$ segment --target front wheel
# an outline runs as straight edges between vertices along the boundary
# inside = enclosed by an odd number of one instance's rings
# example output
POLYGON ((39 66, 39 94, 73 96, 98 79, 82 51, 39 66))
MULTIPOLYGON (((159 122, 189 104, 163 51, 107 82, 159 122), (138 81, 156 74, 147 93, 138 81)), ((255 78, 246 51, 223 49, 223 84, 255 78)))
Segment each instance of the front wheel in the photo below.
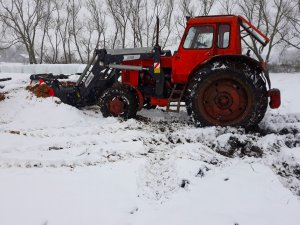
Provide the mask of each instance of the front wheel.
POLYGON ((138 105, 137 98, 134 92, 129 89, 130 88, 119 86, 121 87, 114 88, 110 88, 105 91, 104 92, 98 102, 98 104, 102 113, 104 117, 121 117, 125 119, 127 119, 135 117, 137 112, 138 107, 136 106, 138 105))
POLYGON ((268 102, 265 83, 259 74, 253 74, 233 71, 229 69, 218 69, 207 73, 200 73, 196 75, 190 83, 187 89, 186 105, 188 113, 190 114, 197 125, 206 126, 216 125, 225 126, 237 126, 250 127, 258 124, 262 119, 266 111, 268 102))

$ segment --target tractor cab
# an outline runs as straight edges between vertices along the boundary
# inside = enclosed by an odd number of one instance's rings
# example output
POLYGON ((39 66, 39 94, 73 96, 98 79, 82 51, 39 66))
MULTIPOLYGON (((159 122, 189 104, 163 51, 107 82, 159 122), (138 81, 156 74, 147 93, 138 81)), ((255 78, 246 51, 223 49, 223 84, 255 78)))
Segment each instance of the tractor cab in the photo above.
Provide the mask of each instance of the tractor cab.
POLYGON ((229 16, 213 16, 197 17, 188 19, 186 28, 181 41, 177 52, 175 52, 173 60, 173 66, 172 77, 174 82, 182 83, 187 82, 189 76, 192 72, 201 63, 203 63, 215 56, 224 55, 242 55, 242 45, 241 43, 242 39, 250 35, 265 47, 270 40, 250 23, 241 16, 227 15, 229 16))

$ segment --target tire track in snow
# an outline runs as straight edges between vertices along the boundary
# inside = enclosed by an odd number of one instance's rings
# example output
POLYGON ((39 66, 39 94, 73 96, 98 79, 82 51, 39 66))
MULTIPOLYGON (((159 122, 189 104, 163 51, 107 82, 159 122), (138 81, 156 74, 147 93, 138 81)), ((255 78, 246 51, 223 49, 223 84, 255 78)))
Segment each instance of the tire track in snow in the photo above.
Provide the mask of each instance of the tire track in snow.
MULTIPOLYGON (((27 136, 34 139, 38 142, 48 143, 44 149, 36 149, 36 154, 43 154, 43 160, 34 157, 30 159, 18 159, 21 148, 16 153, 0 159, 0 167, 4 168, 25 167, 23 168, 65 167, 69 168, 91 166, 97 166, 107 163, 128 160, 135 158, 146 159, 145 168, 140 172, 141 194, 151 199, 162 201, 168 197, 179 188, 181 181, 176 170, 176 159, 187 159, 208 162, 215 158, 222 163, 229 158, 254 156, 266 158, 265 162, 270 168, 274 164, 282 164, 286 160, 280 159, 279 153, 283 147, 293 148, 300 145, 300 114, 284 115, 276 115, 268 114, 262 123, 260 130, 253 132, 248 132, 243 129, 214 127, 204 128, 196 128, 185 119, 179 119, 175 117, 171 117, 166 113, 162 113, 168 119, 156 121, 150 116, 145 118, 141 117, 136 120, 124 121, 116 121, 110 124, 91 127, 67 127, 43 129, 34 129, 22 130, 27 136), (106 148, 112 145, 124 145, 131 146, 139 142, 146 152, 127 152, 123 153, 116 150, 105 152, 106 148), (53 154, 64 153, 59 161, 46 158, 53 154), (196 149, 184 149, 196 144, 196 149), (73 141, 56 141, 60 139, 73 141), (178 146, 182 146, 182 150, 178 150, 178 146), (254 153, 256 148, 259 154, 254 153), (73 153, 74 158, 69 157, 73 153)), ((293 182, 278 174, 279 168, 273 168, 274 172, 281 176, 285 185, 297 191, 297 181, 293 180, 293 182)), ((290 159, 293 169, 297 162, 290 159)))
POLYGON ((179 187, 178 183, 178 179, 174 157, 170 156, 168 148, 164 147, 160 147, 155 149, 151 148, 150 150, 151 152, 146 159, 145 167, 144 167, 139 176, 141 189, 141 194, 147 198, 152 200, 163 201, 169 198, 179 187))

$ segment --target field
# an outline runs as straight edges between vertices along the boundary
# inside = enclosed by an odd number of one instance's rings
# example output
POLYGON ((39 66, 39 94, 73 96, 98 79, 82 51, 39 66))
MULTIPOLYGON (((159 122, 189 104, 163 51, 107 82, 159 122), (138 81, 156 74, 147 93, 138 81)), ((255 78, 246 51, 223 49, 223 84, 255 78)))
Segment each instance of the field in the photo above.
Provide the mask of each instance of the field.
POLYGON ((103 118, 97 106, 89 107, 80 110, 62 103, 56 98, 37 98, 25 89, 29 82, 29 73, 0 73, 0 78, 12 77, 11 81, 4 82, 6 99, 0 103, 0 225, 48 225, 85 224, 164 225, 168 224, 177 225, 270 225, 298 225, 300 220, 300 92, 299 88, 300 74, 271 74, 272 85, 282 90, 282 107, 277 110, 269 110, 257 131, 245 131, 244 129, 215 127, 197 128, 192 124, 184 111, 179 114, 165 113, 162 109, 144 110, 139 113, 138 118, 125 121, 114 118, 103 118))

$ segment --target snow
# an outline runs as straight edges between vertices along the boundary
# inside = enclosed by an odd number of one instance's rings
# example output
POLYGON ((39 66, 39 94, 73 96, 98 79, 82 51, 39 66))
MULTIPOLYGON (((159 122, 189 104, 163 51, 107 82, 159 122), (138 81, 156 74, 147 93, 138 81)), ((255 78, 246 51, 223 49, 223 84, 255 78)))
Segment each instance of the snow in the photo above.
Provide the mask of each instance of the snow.
POLYGON ((101 167, 92 167, 76 169, 72 171, 63 168, 52 170, 43 170, 38 169, 24 170, 4 170, 0 171, 2 183, 0 196, 1 200, 0 209, 1 211, 0 224, 22 224, 26 225, 39 224, 57 224, 61 225, 70 224, 100 224, 102 220, 105 224, 121 224, 126 217, 136 206, 136 194, 137 188, 135 184, 136 168, 140 163, 121 162, 101 167), (113 212, 118 212, 117 216, 113 216, 113 212), (111 177, 118 177, 118 179, 111 179, 111 177), (14 216, 12 212, 18 213, 14 216))
MULTIPOLYGON (((250 164, 241 162, 234 162, 232 166, 217 170, 203 178, 192 178, 193 182, 191 183, 188 191, 184 190, 179 191, 176 196, 166 203, 153 210, 142 212, 138 216, 138 224, 205 224, 209 225, 222 224, 298 224, 299 220, 292 221, 299 212, 299 202, 294 198, 290 192, 282 187, 279 182, 270 169, 257 163, 250 164), (143 222, 146 217, 150 218, 143 222), (280 212, 278 214, 273 212, 280 212)), ((189 166, 190 162, 188 161, 183 163, 181 170, 189 166)))
POLYGON ((272 78, 275 78, 273 84, 272 82, 272 87, 280 87, 281 91, 282 105, 282 107, 278 109, 278 114, 293 114, 291 113, 299 114, 300 110, 299 97, 300 92, 299 87, 299 74, 273 74, 272 78), (293 95, 290 94, 293 93, 293 95))
POLYGON ((64 74, 69 74, 82 73, 86 65, 82 64, 35 64, 29 65, 31 64, 13 63, 2 63, 4 62, 0 63, 0 73, 29 73, 34 74, 39 73, 43 73, 64 74))
POLYGON ((284 154, 290 157, 295 159, 296 161, 300 162, 300 147, 296 148, 284 148, 283 150, 284 154))
MULTIPOLYGON (((299 203, 289 191, 283 187, 270 169, 258 163, 235 162, 229 167, 214 171, 204 178, 194 178, 188 190, 182 189, 177 191, 175 196, 162 204, 145 201, 142 197, 137 195, 139 190, 136 179, 139 173, 139 169, 143 166, 143 161, 137 161, 133 161, 113 163, 99 167, 77 168, 73 170, 68 170, 64 168, 42 170, 38 169, 25 170, 17 169, 5 169, 0 171, 2 183, 0 195, 2 204, 0 204, 1 224, 20 224, 21 220, 23 225, 42 224, 56 224, 60 225, 69 224, 135 224, 139 225, 150 224, 199 224, 199 220, 203 224, 250 224, 298 224, 297 217, 300 208, 299 203), (17 216, 13 216, 13 212, 18 212, 17 216)), ((186 169, 191 167, 190 161, 180 162, 181 168, 186 169)))
MULTIPOLYGON (((0 225, 69 224, 130 224, 134 225, 163 224, 248 225, 266 225, 299 224, 300 213, 300 107, 297 100, 300 96, 297 86, 300 80, 300 74, 271 74, 272 86, 280 89, 282 94, 282 107, 277 110, 269 110, 260 126, 261 130, 256 133, 247 132, 242 129, 217 127, 197 128, 190 124, 187 115, 183 110, 180 114, 163 112, 161 108, 141 111, 138 118, 125 121, 114 118, 103 118, 97 106, 87 107, 81 110, 61 103, 57 98, 39 99, 24 89, 29 82, 29 73, 16 73, 15 68, 9 67, 14 73, 0 73, 0 78, 9 77, 14 79, 1 83, 6 87, 0 91, 7 92, 5 101, 0 102, 0 225)), ((44 66, 48 72, 52 72, 59 67, 44 66)), ((71 73, 80 66, 73 66, 71 73)))
POLYGON ((27 54, 18 54, 21 56, 26 59, 29 59, 29 55, 27 54))

